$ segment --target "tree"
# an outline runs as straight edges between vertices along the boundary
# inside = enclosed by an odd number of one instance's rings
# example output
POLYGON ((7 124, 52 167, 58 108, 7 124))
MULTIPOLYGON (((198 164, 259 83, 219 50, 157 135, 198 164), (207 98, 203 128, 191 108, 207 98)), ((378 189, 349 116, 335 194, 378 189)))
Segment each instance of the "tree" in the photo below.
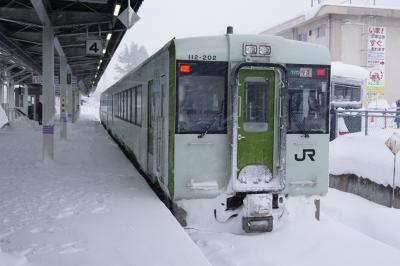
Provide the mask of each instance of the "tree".
POLYGON ((125 44, 124 50, 120 53, 116 54, 118 55, 118 61, 115 67, 116 72, 120 74, 114 78, 118 79, 133 69, 141 63, 146 59, 148 58, 148 54, 145 48, 145 47, 137 45, 136 43, 132 42, 131 42, 129 46, 125 44))

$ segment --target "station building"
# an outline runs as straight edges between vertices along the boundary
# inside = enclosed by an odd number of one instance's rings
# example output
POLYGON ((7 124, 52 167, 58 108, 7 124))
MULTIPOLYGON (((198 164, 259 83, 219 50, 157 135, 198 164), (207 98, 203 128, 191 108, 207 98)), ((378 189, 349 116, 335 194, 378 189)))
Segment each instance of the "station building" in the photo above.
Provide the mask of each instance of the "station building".
POLYGON ((370 72, 366 93, 364 95, 365 99, 379 98, 386 99, 390 105, 400 98, 399 72, 400 68, 400 9, 386 7, 325 4, 312 8, 301 15, 266 30, 260 34, 278 35, 285 38, 324 45, 330 49, 332 60, 367 68, 370 72))

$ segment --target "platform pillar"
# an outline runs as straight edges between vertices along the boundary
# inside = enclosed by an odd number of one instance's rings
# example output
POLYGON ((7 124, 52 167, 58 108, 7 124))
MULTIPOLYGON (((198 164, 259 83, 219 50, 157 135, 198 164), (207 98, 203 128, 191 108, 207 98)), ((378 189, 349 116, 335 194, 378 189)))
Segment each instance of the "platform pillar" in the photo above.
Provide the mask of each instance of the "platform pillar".
POLYGON ((50 160, 54 159, 54 111, 55 103, 54 80, 54 36, 53 27, 44 24, 43 29, 42 39, 43 37, 42 46, 43 49, 42 54, 43 58, 42 63, 42 93, 43 97, 42 110, 43 117, 42 122, 43 144, 43 160, 50 160))
POLYGON ((15 118, 15 95, 14 80, 12 79, 8 79, 7 97, 8 111, 8 116, 9 121, 13 121, 15 118))
POLYGON ((26 115, 28 116, 28 86, 26 85, 24 86, 23 99, 23 109, 26 115))
POLYGON ((67 94, 67 108, 68 120, 69 122, 73 122, 73 118, 74 114, 73 112, 74 108, 74 100, 73 102, 74 96, 73 98, 74 91, 72 85, 73 84, 71 84, 68 89, 67 94))
POLYGON ((4 103, 3 102, 4 94, 4 85, 5 85, 3 77, 2 79, 2 74, 1 72, 0 79, 0 104, 4 103))
POLYGON ((67 105, 66 93, 67 81, 67 68, 66 59, 64 56, 60 56, 60 135, 62 139, 67 139, 67 109, 66 111, 67 105))

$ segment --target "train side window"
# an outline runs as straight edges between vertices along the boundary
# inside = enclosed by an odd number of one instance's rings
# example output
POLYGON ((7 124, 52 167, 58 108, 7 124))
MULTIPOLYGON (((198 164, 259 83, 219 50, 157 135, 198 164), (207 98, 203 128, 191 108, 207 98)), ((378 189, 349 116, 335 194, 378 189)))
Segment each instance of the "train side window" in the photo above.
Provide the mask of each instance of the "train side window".
POLYGON ((118 113, 118 117, 121 118, 122 114, 122 100, 121 93, 118 93, 118 108, 119 112, 118 113))
POLYGON ((131 94, 130 96, 131 92, 128 88, 128 90, 126 90, 127 98, 127 114, 126 119, 129 123, 130 122, 131 108, 131 100, 130 102, 131 94))
POLYGON ((124 119, 125 111, 125 101, 124 92, 121 92, 121 119, 124 119))
POLYGON ((132 112, 133 110, 132 119, 132 123, 136 124, 136 118, 137 114, 136 109, 137 102, 136 101, 136 87, 135 87, 133 88, 132 89, 132 105, 133 103, 132 112))
POLYGON ((136 89, 137 89, 136 96, 136 124, 139 126, 141 126, 142 122, 142 86, 140 85, 138 85, 136 89))
POLYGON ((150 80, 148 83, 148 102, 147 100, 148 108, 148 115, 147 120, 148 126, 151 130, 152 126, 152 122, 154 119, 153 110, 153 106, 152 106, 154 101, 153 92, 153 80, 150 80))
POLYGON ((244 130, 250 132, 262 132, 268 130, 268 85, 268 81, 264 78, 258 78, 252 77, 245 80, 244 93, 244 101, 245 105, 244 114, 244 130))
POLYGON ((129 101, 128 94, 128 90, 125 90, 124 95, 125 93, 125 114, 124 118, 126 121, 130 121, 128 120, 129 116, 129 112, 128 105, 129 107, 128 101, 129 103, 128 99, 129 101))

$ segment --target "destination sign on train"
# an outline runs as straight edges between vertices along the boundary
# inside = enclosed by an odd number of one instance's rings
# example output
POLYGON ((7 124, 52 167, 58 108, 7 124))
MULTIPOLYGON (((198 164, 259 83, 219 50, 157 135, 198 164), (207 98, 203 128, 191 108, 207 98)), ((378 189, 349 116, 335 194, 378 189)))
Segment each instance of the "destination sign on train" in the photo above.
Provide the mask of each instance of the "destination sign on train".
POLYGON ((290 77, 310 78, 321 78, 326 77, 327 73, 327 70, 323 68, 317 68, 305 67, 301 67, 299 68, 289 68, 289 70, 288 72, 290 77))

